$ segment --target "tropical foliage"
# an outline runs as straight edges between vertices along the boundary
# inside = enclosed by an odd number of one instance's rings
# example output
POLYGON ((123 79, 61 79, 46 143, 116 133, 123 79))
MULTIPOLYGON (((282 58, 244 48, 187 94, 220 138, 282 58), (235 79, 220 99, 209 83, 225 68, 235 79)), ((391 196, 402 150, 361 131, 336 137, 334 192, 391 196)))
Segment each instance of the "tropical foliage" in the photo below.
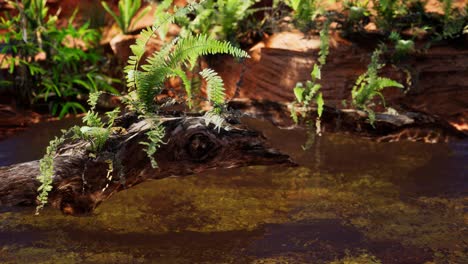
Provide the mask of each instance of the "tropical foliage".
POLYGON ((13 90, 16 94, 20 104, 29 105, 33 103, 49 102, 51 114, 62 116, 70 112, 84 112, 86 108, 77 100, 81 95, 100 90, 116 93, 117 92, 111 85, 115 80, 100 72, 101 59, 102 55, 97 47, 99 36, 98 31, 90 28, 88 23, 75 27, 75 17, 77 9, 69 20, 66 27, 59 28, 55 25, 59 16, 49 14, 46 5, 46 0, 26 0, 21 3, 10 1, 11 5, 18 11, 17 15, 6 14, 6 18, 0 16, 0 28, 6 31, 0 35, 0 53, 5 55, 0 62, 0 67, 8 67, 10 78, 0 84, 13 90))

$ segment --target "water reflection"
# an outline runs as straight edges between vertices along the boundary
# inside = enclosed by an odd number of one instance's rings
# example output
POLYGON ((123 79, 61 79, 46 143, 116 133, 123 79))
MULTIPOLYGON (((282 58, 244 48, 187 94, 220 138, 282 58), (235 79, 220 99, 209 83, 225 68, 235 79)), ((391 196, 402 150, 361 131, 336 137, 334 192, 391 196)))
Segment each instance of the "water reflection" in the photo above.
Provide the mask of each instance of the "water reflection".
POLYGON ((183 178, 171 178, 147 182, 117 194, 101 205, 92 217, 67 217, 54 210, 45 210, 40 217, 33 216, 33 210, 0 213, 0 260, 7 263, 179 263, 343 263, 350 260, 359 263, 423 263, 428 261, 456 263, 467 263, 466 202, 466 142, 450 145, 441 144, 429 145, 414 143, 379 144, 342 135, 324 135, 308 152, 300 150, 305 138, 304 131, 287 131, 274 129, 263 123, 252 124, 263 129, 276 147, 291 154, 302 166, 294 168, 274 167, 254 167, 218 170, 183 178))
POLYGON ((5 166, 17 163, 25 162, 38 159, 44 155, 46 147, 48 146, 50 140, 54 137, 60 135, 60 129, 66 129, 74 125, 81 123, 81 118, 64 118, 64 119, 56 121, 38 123, 33 125, 25 131, 18 134, 10 138, 0 141, 0 166, 5 166))

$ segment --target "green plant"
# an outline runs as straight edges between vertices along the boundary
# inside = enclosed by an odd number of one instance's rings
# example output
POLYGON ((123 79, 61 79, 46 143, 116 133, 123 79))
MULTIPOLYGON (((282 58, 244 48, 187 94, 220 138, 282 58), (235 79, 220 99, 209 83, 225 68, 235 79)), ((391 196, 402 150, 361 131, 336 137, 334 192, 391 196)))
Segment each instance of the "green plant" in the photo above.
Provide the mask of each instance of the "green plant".
MULTIPOLYGON (((248 55, 245 51, 234 47, 227 42, 218 41, 202 35, 196 36, 191 35, 173 41, 167 44, 159 51, 154 52, 152 56, 148 58, 145 65, 139 65, 145 51, 146 44, 152 38, 159 28, 173 22, 177 16, 184 16, 197 8, 198 3, 193 3, 178 10, 174 14, 166 16, 164 20, 160 21, 152 27, 145 29, 132 47, 133 55, 129 59, 129 63, 125 69, 127 76, 127 85, 130 91, 130 97, 127 101, 128 106, 144 116, 151 127, 147 133, 148 141, 140 143, 146 146, 144 150, 149 157, 152 167, 157 168, 157 163, 153 156, 163 142, 165 131, 156 112, 158 106, 154 103, 153 98, 162 91, 164 82, 168 77, 179 76, 187 86, 191 83, 183 70, 184 66, 194 65, 199 57, 206 54, 226 53, 239 57, 247 57, 248 55)), ((108 118, 107 122, 103 122, 99 115, 94 111, 101 92, 92 92, 89 97, 88 101, 90 109, 82 120, 87 125, 80 127, 76 126, 67 131, 58 139, 51 141, 46 154, 41 161, 41 174, 38 178, 41 182, 38 199, 41 203, 37 208, 37 213, 47 202, 48 193, 52 188, 53 170, 53 158, 59 146, 67 138, 84 140, 90 143, 89 153, 90 157, 98 157, 111 133, 114 122, 119 113, 119 109, 106 113, 108 118)), ((215 123, 215 128, 219 127, 224 121, 221 114, 224 107, 224 89, 222 79, 211 69, 206 69, 199 73, 207 81, 208 99, 213 105, 213 110, 205 113, 205 121, 215 123)), ((109 168, 107 178, 113 170, 114 161, 109 161, 109 168)), ((186 87, 187 91, 190 91, 190 87, 186 87)))
POLYGON ((343 2, 343 12, 348 15, 341 21, 337 20, 340 23, 345 34, 352 32, 363 32, 365 31, 364 27, 370 22, 371 13, 368 6, 369 2, 368 0, 364 1, 360 0, 349 0, 343 2))
MULTIPOLYGON (((305 86, 302 82, 297 83, 293 91, 296 99, 292 106, 291 111, 291 116, 296 123, 298 123, 298 116, 294 104, 298 104, 299 105, 308 108, 313 101, 317 106, 317 116, 315 124, 316 130, 316 134, 321 135, 321 122, 320 122, 323 110, 324 104, 323 96, 321 92, 320 93, 321 86, 320 82, 321 78, 321 68, 325 65, 327 57, 329 53, 329 32, 330 20, 327 19, 323 25, 323 27, 319 34, 321 46, 320 44, 319 56, 317 60, 318 63, 314 64, 313 69, 310 75, 311 76, 311 80, 306 81, 305 86)), ((307 112, 307 109, 304 111, 307 112)))
POLYGON ((83 123, 87 124, 81 127, 75 126, 73 130, 73 134, 72 139, 81 139, 89 142, 90 146, 89 150, 94 156, 101 151, 105 144, 111 133, 111 129, 113 125, 115 120, 120 112, 120 108, 117 108, 112 111, 106 113, 107 121, 104 123, 99 115, 95 110, 99 96, 103 93, 99 92, 94 92, 89 95, 88 103, 91 108, 83 118, 83 123))
POLYGON ((408 6, 408 2, 412 1, 398 0, 373 0, 373 8, 377 13, 375 18, 378 28, 386 32, 390 31, 398 26, 395 22, 396 18, 404 16, 409 12, 408 6))
POLYGON ((38 189, 39 194, 37 198, 39 203, 36 209, 36 215, 40 213, 38 212, 47 204, 48 200, 48 193, 53 189, 52 185, 54 170, 53 161, 54 163, 54 157, 60 144, 62 144, 65 140, 64 136, 60 136, 62 137, 57 137, 49 143, 49 145, 46 150, 46 153, 39 163, 40 173, 38 179, 41 184, 38 189))
POLYGON ((116 22, 123 34, 128 34, 132 30, 132 26, 140 20, 151 10, 151 6, 148 6, 141 11, 137 18, 136 16, 142 4, 141 0, 119 0, 118 4, 119 14, 116 14, 109 6, 106 2, 102 1, 100 2, 104 8, 113 18, 116 22))
POLYGON ((379 59, 382 52, 383 51, 379 48, 373 52, 371 59, 371 63, 369 64, 366 72, 358 77, 352 89, 352 104, 359 109, 364 110, 368 114, 369 122, 373 125, 375 118, 375 113, 372 109, 373 104, 373 100, 376 96, 380 96, 385 105, 385 100, 383 95, 381 92, 384 88, 391 87, 404 88, 403 85, 391 79, 383 77, 378 77, 378 71, 386 65, 379 63, 379 59))
POLYGON ((442 4, 444 13, 443 18, 442 25, 442 29, 438 32, 435 33, 435 42, 444 39, 452 39, 458 37, 463 34, 465 28, 468 24, 468 18, 467 14, 468 10, 468 5, 465 6, 465 10, 461 10, 453 8, 453 0, 439 0, 442 4))
POLYGON ((318 16, 323 13, 323 9, 320 6, 320 1, 312 0, 286 0, 285 2, 293 11, 293 20, 296 26, 300 29, 306 31, 310 29, 315 27, 315 21, 318 16))
MULTIPOLYGON (((257 10, 250 7, 259 0, 206 0, 204 1, 200 1, 200 6, 195 11, 193 18, 181 16, 177 18, 177 23, 181 25, 184 29, 184 30, 193 34, 202 34, 218 40, 228 40, 232 42, 236 42, 236 38, 239 26, 239 22, 245 19, 257 10)), ((172 2, 167 0, 162 2, 172 2)))
POLYGON ((408 40, 402 39, 400 34, 396 31, 392 31, 389 37, 389 41, 390 39, 394 44, 395 51, 394 58, 398 60, 406 56, 412 52, 415 51, 415 46, 414 41, 410 39, 408 40))
MULTIPOLYGON (((321 79, 321 71, 319 66, 316 63, 311 73, 311 79, 306 82, 305 86, 301 83, 297 83, 294 89, 294 94, 296 98, 296 102, 304 106, 309 106, 311 102, 315 102, 317 106, 317 121, 319 121, 321 117, 323 110, 324 102, 323 97, 320 91, 322 85, 317 82, 321 79)), ((294 108, 292 114, 293 119, 297 124, 298 120, 297 115, 294 108)), ((320 123, 317 123, 317 133, 320 134, 320 123)))
POLYGON ((75 28, 74 21, 77 9, 70 19, 67 26, 60 28, 56 27, 57 15, 50 15, 46 6, 46 0, 26 0, 21 3, 9 1, 18 11, 18 15, 14 16, 8 15, 4 18, 0 18, 0 28, 7 31, 0 36, 0 42, 4 43, 3 47, 0 52, 6 54, 0 64, 9 66, 9 72, 12 76, 11 82, 3 84, 13 87, 19 98, 19 102, 25 105, 41 102, 49 102, 51 113, 62 117, 69 112, 86 111, 77 98, 84 94, 99 90, 106 90, 114 93, 118 92, 111 85, 115 80, 99 72, 101 55, 97 47, 99 35, 97 31, 89 28, 88 22, 75 28))
MULTIPOLYGON (((192 3, 170 15, 166 15, 164 19, 157 21, 157 24, 142 31, 135 44, 131 46, 133 54, 129 59, 128 64, 125 69, 127 76, 127 85, 132 99, 128 100, 129 106, 152 121, 154 125, 147 134, 149 142, 143 144, 148 145, 147 152, 153 166, 157 165, 152 156, 161 142, 163 137, 163 130, 156 124, 159 124, 157 115, 154 114, 158 107, 154 102, 154 97, 162 92, 164 83, 167 78, 175 76, 181 78, 183 84, 186 92, 187 100, 190 107, 192 94, 191 83, 185 72, 186 69, 193 69, 199 57, 203 55, 224 53, 232 55, 236 57, 248 57, 248 54, 244 51, 231 45, 230 43, 216 40, 206 35, 201 34, 196 36, 189 34, 176 39, 162 47, 160 51, 156 51, 146 60, 146 64, 140 66, 140 62, 145 50, 146 45, 159 29, 163 28, 178 18, 183 17, 200 7, 200 4, 192 3)), ((206 69, 199 74, 207 80, 208 95, 208 99, 214 106, 214 113, 220 113, 224 102, 224 88, 223 83, 214 71, 206 69)))
POLYGON ((89 142, 89 157, 96 157, 104 146, 111 133, 114 122, 120 112, 118 108, 112 111, 106 113, 107 121, 103 122, 99 115, 95 110, 99 97, 103 92, 94 92, 89 95, 88 104, 90 105, 90 109, 83 118, 83 122, 87 125, 83 126, 74 126, 67 130, 63 130, 61 136, 56 138, 50 142, 45 155, 40 161, 40 175, 37 177, 41 184, 38 190, 39 194, 37 198, 39 204, 36 208, 36 215, 48 203, 48 194, 52 189, 54 170, 54 166, 53 161, 59 147, 65 140, 70 139, 74 140, 79 139, 89 142))

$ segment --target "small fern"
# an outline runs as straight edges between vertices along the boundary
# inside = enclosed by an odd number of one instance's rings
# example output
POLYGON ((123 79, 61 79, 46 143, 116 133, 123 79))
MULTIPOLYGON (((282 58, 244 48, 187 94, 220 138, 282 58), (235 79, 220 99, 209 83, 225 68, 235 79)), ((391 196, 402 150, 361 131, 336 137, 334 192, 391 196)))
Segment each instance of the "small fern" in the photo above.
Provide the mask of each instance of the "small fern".
POLYGON ((52 190, 53 186, 52 185, 53 181, 54 169, 54 156, 56 155, 58 148, 64 141, 65 137, 62 135, 61 137, 57 137, 49 143, 49 145, 46 150, 46 154, 44 156, 39 162, 40 176, 39 174, 38 179, 41 184, 38 189, 39 195, 38 193, 37 199, 39 203, 36 208, 36 215, 38 215, 41 209, 47 204, 48 200, 48 193, 52 190))
POLYGON ((180 76, 187 91, 188 98, 191 98, 191 88, 189 80, 185 75, 182 69, 185 66, 193 67, 200 56, 211 54, 229 54, 236 57, 249 57, 246 52, 233 46, 229 43, 212 39, 207 36, 202 35, 194 36, 190 35, 184 38, 177 39, 163 47, 160 51, 155 52, 147 61, 147 64, 143 65, 141 71, 135 71, 133 68, 134 61, 133 55, 129 60, 129 66, 127 66, 127 85, 130 90, 135 89, 138 97, 136 101, 141 102, 138 110, 143 113, 153 112, 155 107, 153 103, 154 97, 162 91, 165 80, 172 76, 180 76))
POLYGON ((225 97, 224 86, 224 85, 223 81, 215 71, 211 69, 208 68, 199 73, 206 80, 207 84, 207 94, 208 100, 214 104, 215 108, 216 110, 224 104, 225 97))
POLYGON ((323 25, 323 27, 319 34, 320 36, 320 48, 318 62, 319 62, 321 66, 325 65, 327 56, 328 56, 329 52, 329 33, 331 21, 330 19, 326 19, 323 25))
POLYGON ((371 58, 371 62, 368 66, 367 72, 358 77, 355 84, 352 89, 352 104, 356 107, 365 111, 368 115, 370 123, 373 124, 375 120, 375 114, 371 108, 373 99, 377 96, 381 97, 383 103, 385 104, 384 96, 381 92, 384 88, 391 87, 404 88, 404 86, 396 81, 388 78, 378 76, 378 71, 386 65, 384 64, 380 64, 379 59, 382 52, 380 48, 377 48, 373 53, 371 58))
POLYGON ((154 25, 145 29, 141 31, 140 36, 136 41, 136 43, 130 47, 132 51, 133 55, 129 57, 128 64, 124 70, 127 76, 127 87, 131 90, 136 90, 138 84, 137 81, 139 77, 138 70, 140 62, 146 50, 146 46, 156 32, 174 22, 177 17, 184 17, 198 8, 203 1, 200 1, 200 3, 193 2, 189 3, 186 7, 179 9, 172 15, 167 13, 163 19, 156 20, 154 25))
MULTIPOLYGON (((191 12, 199 8, 201 3, 191 3, 185 7, 177 10, 174 14, 164 13, 160 11, 169 6, 169 1, 164 1, 161 9, 157 11, 161 14, 153 26, 143 30, 136 42, 131 48, 133 55, 129 57, 128 64, 125 68, 128 89, 130 94, 127 104, 152 122, 152 127, 147 134, 149 142, 142 142, 146 147, 146 151, 153 167, 157 166, 154 155, 164 136, 164 130, 158 121, 158 117, 154 114, 158 107, 154 102, 154 98, 163 91, 165 81, 170 77, 177 77, 181 79, 186 92, 188 105, 192 108, 192 82, 185 72, 186 69, 193 70, 200 56, 211 54, 229 54, 236 57, 248 57, 247 53, 227 42, 214 39, 205 34, 193 35, 189 33, 184 34, 163 46, 159 51, 155 51, 140 68, 140 62, 146 50, 146 45, 157 31, 163 38, 167 31, 167 26, 178 18, 185 17, 191 12)), ((214 106, 213 112, 219 114, 223 108, 225 94, 222 80, 213 70, 207 69, 200 72, 201 76, 206 79, 208 99, 214 106)))
POLYGON ((146 134, 148 138, 148 142, 140 142, 140 144, 144 145, 147 147, 143 149, 147 154, 147 155, 150 160, 151 165, 154 169, 155 168, 159 167, 154 157, 154 155, 162 143, 163 145, 163 139, 165 135, 165 127, 161 125, 161 123, 156 121, 158 119, 154 117, 153 119, 148 119, 152 122, 158 122, 156 123, 151 123, 151 128, 146 134))
POLYGON ((211 124, 215 125, 214 126, 214 129, 220 131, 221 128, 225 128, 223 129, 228 130, 230 129, 226 122, 225 118, 218 112, 220 111, 213 110, 211 111, 207 111, 202 118, 205 122, 206 127, 207 126, 211 124))
POLYGON ((106 123, 104 123, 95 110, 99 97, 103 92, 94 92, 89 94, 88 104, 90 105, 90 109, 83 118, 83 122, 87 125, 81 127, 75 126, 67 130, 62 131, 61 137, 56 138, 50 142, 45 155, 40 161, 40 175, 37 177, 41 184, 38 190, 39 193, 37 197, 39 204, 36 208, 36 216, 40 211, 48 201, 48 194, 52 189, 54 169, 53 161, 59 146, 67 139, 79 139, 84 140, 90 143, 89 148, 89 155, 94 158, 101 151, 110 135, 114 121, 120 112, 118 108, 112 111, 106 113, 108 119, 106 123))
MULTIPOLYGON (((321 78, 321 69, 326 62, 327 57, 329 53, 329 31, 330 21, 328 18, 323 25, 323 27, 319 34, 320 34, 320 43, 319 58, 317 59, 318 63, 313 65, 313 69, 310 75, 312 80, 308 80, 305 84, 301 83, 297 83, 295 88, 293 90, 296 99, 294 103, 307 107, 313 102, 317 105, 317 116, 315 124, 316 126, 316 134, 321 136, 321 117, 323 112, 324 104, 323 96, 321 92, 320 93, 321 86, 320 82, 321 78)), ((291 116, 295 123, 299 121, 296 108, 295 109, 294 104, 291 109, 291 116)))

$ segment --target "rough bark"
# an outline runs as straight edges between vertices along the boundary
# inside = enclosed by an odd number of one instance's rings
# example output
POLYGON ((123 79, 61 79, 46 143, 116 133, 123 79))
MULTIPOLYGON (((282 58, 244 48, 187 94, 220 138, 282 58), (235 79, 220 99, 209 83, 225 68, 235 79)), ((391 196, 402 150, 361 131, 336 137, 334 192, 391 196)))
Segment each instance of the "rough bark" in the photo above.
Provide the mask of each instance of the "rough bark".
MULTIPOLYGON (((159 167, 155 169, 151 167, 149 159, 143 150, 144 146, 140 142, 145 141, 149 125, 146 120, 139 120, 136 116, 128 115, 118 119, 117 125, 125 129, 123 133, 112 135, 106 143, 103 150, 94 158, 90 156, 87 148, 89 143, 82 141, 65 142, 60 148, 54 162, 55 172, 53 179, 53 189, 49 195, 49 202, 53 207, 58 208, 65 213, 76 215, 90 213, 101 202, 117 191, 125 189, 149 179, 159 179, 171 176, 182 176, 200 172, 213 168, 221 168, 245 166, 249 165, 292 164, 288 156, 269 148, 265 143, 265 139, 260 133, 247 129, 239 124, 230 124, 228 129, 216 129, 211 125, 207 125, 202 117, 175 117, 165 119, 163 125, 166 131, 165 143, 157 152, 156 157, 159 167), (113 163, 113 170, 107 178, 110 159, 113 163)), ((0 206, 36 205, 37 188, 40 184, 37 179, 39 172, 39 161, 34 161, 0 168, 0 206)))

